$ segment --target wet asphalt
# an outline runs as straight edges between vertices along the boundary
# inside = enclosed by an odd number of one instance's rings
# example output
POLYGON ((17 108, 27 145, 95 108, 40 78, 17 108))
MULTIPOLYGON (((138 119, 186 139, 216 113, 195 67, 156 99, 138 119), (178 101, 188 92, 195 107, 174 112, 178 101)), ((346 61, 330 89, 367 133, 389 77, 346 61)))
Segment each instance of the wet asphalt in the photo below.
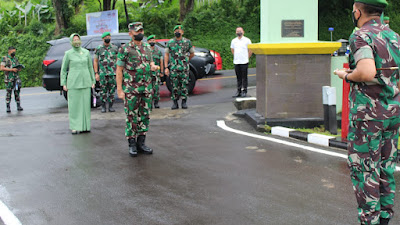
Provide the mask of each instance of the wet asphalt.
MULTIPOLYGON (((218 127, 216 121, 223 120, 231 128, 258 134, 244 120, 231 116, 235 110, 231 96, 235 89, 234 71, 224 71, 218 78, 198 81, 194 94, 189 100, 189 109, 170 110, 171 102, 164 86, 162 90, 161 109, 155 109, 152 113, 146 143, 155 150, 153 155, 140 155, 136 158, 129 157, 124 131, 124 120, 123 105, 119 100, 115 106, 116 112, 102 114, 99 109, 92 109, 92 133, 71 135, 68 126, 67 105, 62 96, 54 92, 47 92, 42 88, 23 88, 22 98, 23 112, 16 112, 14 107, 11 114, 5 114, 5 108, 0 103, 0 172, 0 198, 23 224, 39 225, 48 224, 62 225, 103 224, 190 224, 243 225, 247 224, 286 225, 298 224, 317 225, 348 225, 357 224, 356 204, 346 163, 343 159, 319 154, 267 141, 228 132, 218 127)), ((345 153, 341 150, 310 145, 318 148, 345 153)), ((0 90, 0 101, 4 101, 4 90, 0 90)), ((310 144, 292 139, 284 139, 306 145, 310 144)), ((255 78, 251 77, 250 85, 255 85, 255 78)), ((398 224, 399 216, 395 216, 394 224, 398 224)), ((400 212, 398 203, 394 210, 400 212)), ((396 173, 398 185, 400 176, 396 173)))

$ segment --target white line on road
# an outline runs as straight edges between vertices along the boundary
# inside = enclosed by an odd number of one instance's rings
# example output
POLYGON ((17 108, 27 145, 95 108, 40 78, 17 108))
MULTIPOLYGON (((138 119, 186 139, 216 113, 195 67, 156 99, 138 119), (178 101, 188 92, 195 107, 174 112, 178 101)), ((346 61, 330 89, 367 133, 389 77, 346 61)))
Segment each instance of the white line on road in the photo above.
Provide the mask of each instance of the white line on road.
POLYGON ((0 203, 0 216, 3 221, 5 225, 21 225, 21 223, 18 219, 8 208, 1 200, 0 203))
MULTIPOLYGON (((328 155, 345 159, 347 159, 347 155, 345 154, 338 153, 321 149, 313 147, 303 145, 290 142, 289 141, 281 140, 270 137, 254 134, 238 130, 228 127, 223 120, 218 120, 217 122, 217 126, 227 131, 238 134, 255 138, 262 139, 273 142, 302 149, 309 151, 318 153, 328 155)), ((400 171, 400 167, 398 166, 397 165, 396 170, 396 171, 400 171)))

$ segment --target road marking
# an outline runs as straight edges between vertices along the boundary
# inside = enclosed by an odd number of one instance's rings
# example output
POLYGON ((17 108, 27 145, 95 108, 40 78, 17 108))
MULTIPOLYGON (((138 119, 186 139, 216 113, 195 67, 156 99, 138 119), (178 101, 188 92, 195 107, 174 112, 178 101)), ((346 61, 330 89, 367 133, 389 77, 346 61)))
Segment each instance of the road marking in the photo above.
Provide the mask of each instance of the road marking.
MULTIPOLYGON (((61 93, 57 91, 55 92, 47 92, 35 93, 27 94, 23 94, 19 95, 22 97, 23 96, 31 96, 38 95, 53 94, 59 94, 61 93)), ((1 96, 0 99, 4 99, 5 97, 6 96, 1 96)))
POLYGON ((3 221, 5 225, 21 225, 21 223, 18 219, 8 208, 1 200, 0 203, 0 216, 3 221))
MULTIPOLYGON (((251 137, 265 140, 285 145, 302 149, 309 151, 327 155, 342 158, 347 160, 347 155, 345 154, 338 153, 321 149, 313 147, 303 145, 290 142, 289 141, 281 140, 270 137, 254 134, 238 130, 228 127, 223 120, 218 120, 217 122, 217 126, 227 131, 238 134, 251 137)), ((400 167, 396 165, 396 171, 400 171, 400 167)))
MULTIPOLYGON (((199 79, 202 80, 212 80, 227 79, 236 78, 236 76, 222 76, 222 77, 206 78, 199 79)), ((248 77, 252 77, 257 75, 255 74, 252 74, 248 75, 248 77)))

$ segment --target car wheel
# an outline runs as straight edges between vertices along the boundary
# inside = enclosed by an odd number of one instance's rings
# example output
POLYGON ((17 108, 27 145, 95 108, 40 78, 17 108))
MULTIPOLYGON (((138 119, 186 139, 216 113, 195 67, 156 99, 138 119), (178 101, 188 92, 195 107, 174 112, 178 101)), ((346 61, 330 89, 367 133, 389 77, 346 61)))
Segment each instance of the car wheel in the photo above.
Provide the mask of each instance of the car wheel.
MULTIPOLYGON (((189 76, 189 82, 187 86, 188 90, 188 93, 191 94, 192 94, 193 91, 195 86, 196 80, 196 78, 193 72, 190 69, 189 76)), ((165 79, 166 83, 166 85, 169 91, 172 93, 172 83, 169 76, 168 75, 165 79)))

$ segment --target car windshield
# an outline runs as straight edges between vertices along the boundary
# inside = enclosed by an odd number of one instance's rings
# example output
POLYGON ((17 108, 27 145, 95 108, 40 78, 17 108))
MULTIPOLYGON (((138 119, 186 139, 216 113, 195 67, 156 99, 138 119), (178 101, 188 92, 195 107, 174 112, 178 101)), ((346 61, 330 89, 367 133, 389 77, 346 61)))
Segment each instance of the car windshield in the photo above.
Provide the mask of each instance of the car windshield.
POLYGON ((72 48, 71 44, 68 42, 64 42, 66 43, 57 44, 52 46, 49 50, 47 54, 48 55, 60 55, 60 54, 64 55, 64 52, 72 48))

